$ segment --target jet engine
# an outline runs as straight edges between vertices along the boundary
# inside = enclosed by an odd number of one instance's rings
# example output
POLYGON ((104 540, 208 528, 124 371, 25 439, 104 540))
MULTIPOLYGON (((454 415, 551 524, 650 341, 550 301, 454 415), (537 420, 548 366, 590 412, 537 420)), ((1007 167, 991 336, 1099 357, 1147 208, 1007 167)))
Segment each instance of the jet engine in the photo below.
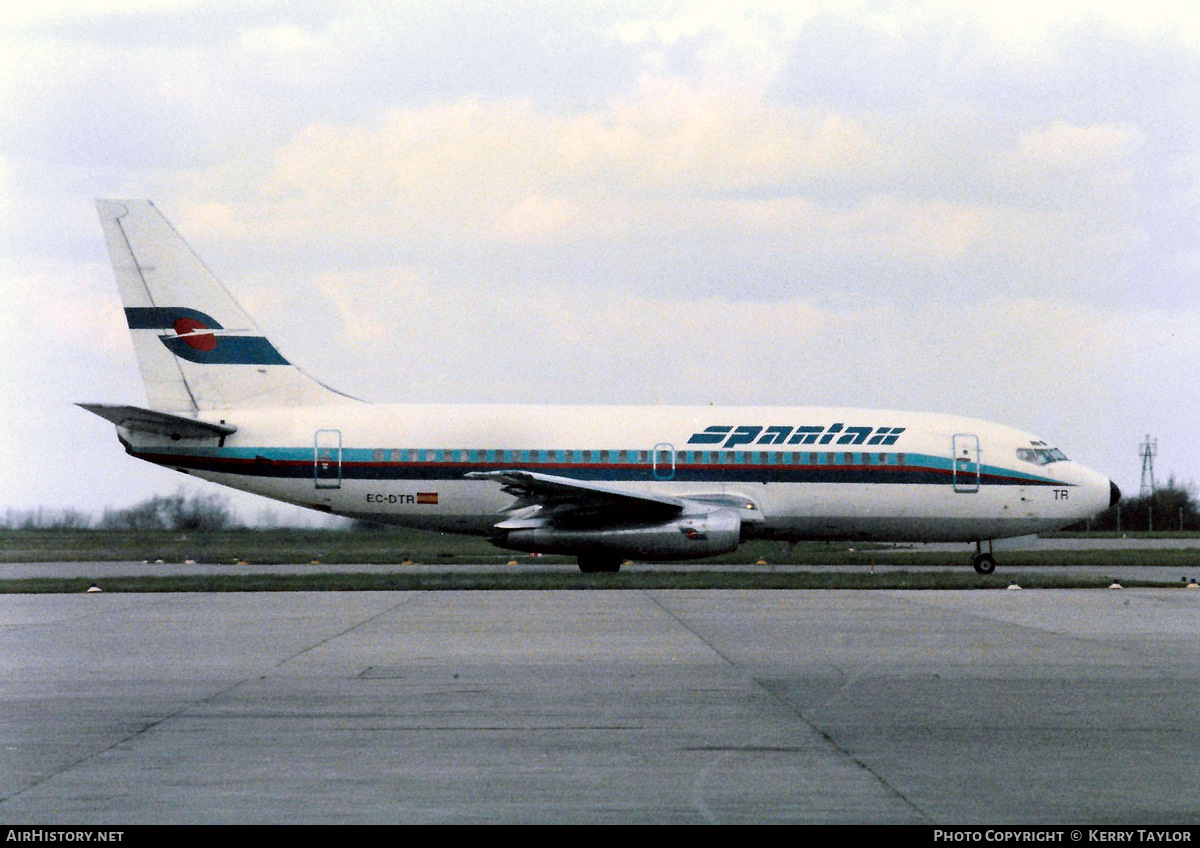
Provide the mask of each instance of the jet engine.
POLYGON ((711 556, 734 551, 740 542, 741 530, 741 515, 733 509, 721 508, 707 512, 683 516, 666 522, 609 524, 598 526, 552 519, 537 519, 527 525, 507 529, 507 534, 492 541, 499 546, 521 551, 560 554, 576 554, 583 551, 650 560, 673 560, 711 556))

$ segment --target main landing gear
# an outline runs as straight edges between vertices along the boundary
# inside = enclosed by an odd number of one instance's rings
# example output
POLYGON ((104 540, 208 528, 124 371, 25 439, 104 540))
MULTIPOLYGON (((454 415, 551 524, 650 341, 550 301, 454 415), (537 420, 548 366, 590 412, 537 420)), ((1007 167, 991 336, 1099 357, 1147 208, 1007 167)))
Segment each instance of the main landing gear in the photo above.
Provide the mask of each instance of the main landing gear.
POLYGON ((580 554, 577 559, 579 568, 582 573, 615 573, 619 571, 622 559, 618 556, 603 554, 580 554))
POLYGON ((972 564, 976 572, 982 575, 992 574, 996 566, 996 562, 992 552, 992 541, 988 539, 988 550, 985 554, 982 550, 981 540, 976 542, 976 552, 972 558, 972 564))

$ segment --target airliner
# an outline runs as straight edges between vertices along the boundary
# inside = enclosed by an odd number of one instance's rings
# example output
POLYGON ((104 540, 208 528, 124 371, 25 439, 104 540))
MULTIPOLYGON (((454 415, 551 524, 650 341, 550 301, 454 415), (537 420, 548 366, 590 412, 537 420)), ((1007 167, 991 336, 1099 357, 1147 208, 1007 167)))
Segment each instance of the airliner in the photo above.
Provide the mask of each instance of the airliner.
POLYGON ((372 404, 351 398, 314 379, 282 355, 150 200, 97 200, 98 212, 148 399, 147 406, 88 403, 79 406, 113 423, 128 455, 230 487, 341 516, 422 529, 481 536, 505 550, 575 556, 582 572, 616 572, 625 560, 690 560, 729 553, 749 539, 974 543, 973 567, 983 575, 995 570, 992 540, 1061 528, 1116 504, 1120 491, 1108 478, 1071 460, 1051 442, 1011 427, 952 415, 834 407, 730 407, 372 404))

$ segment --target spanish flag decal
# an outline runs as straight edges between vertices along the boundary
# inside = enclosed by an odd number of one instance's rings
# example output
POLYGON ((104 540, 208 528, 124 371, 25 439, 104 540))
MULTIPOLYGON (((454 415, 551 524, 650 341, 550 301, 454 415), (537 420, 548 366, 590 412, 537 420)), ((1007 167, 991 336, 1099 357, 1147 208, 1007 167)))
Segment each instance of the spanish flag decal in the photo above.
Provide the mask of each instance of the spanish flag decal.
POLYGON ((417 504, 435 505, 438 504, 438 493, 434 492, 418 492, 416 498, 417 504))

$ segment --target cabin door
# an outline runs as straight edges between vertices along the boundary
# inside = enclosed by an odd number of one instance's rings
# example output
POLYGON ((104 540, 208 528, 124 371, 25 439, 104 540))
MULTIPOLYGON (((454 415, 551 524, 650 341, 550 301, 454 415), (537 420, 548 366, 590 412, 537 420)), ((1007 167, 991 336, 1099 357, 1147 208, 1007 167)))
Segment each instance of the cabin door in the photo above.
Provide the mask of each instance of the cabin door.
POLYGON ((654 446, 652 454, 653 474, 656 480, 669 480, 675 477, 675 449, 671 443, 659 443, 654 446))
POLYGON ((952 438, 952 479, 954 491, 960 493, 973 493, 979 491, 980 479, 980 446, 978 436, 971 434, 954 434, 952 438))
POLYGON ((342 438, 339 430, 322 429, 316 431, 314 439, 314 481, 316 489, 336 489, 341 487, 342 473, 342 438))

